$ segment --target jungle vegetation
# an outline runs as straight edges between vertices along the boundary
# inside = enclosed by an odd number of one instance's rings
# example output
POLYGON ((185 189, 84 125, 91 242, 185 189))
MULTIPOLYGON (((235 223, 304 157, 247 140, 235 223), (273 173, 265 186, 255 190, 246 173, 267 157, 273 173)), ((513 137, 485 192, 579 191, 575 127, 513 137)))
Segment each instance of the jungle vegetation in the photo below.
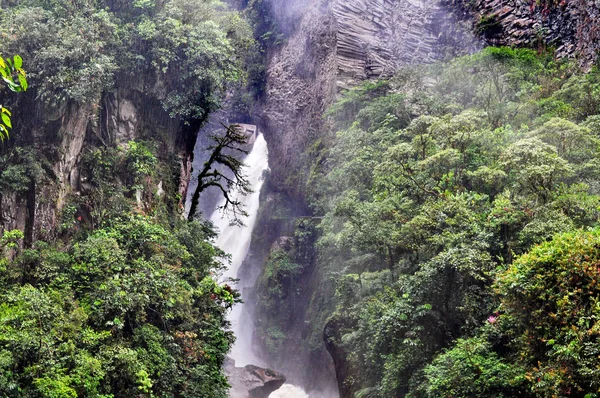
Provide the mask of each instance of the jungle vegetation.
MULTIPOLYGON (((146 120, 137 139, 115 146, 90 129, 78 164, 86 186, 77 194, 67 195, 55 224, 39 232, 35 241, 27 241, 27 231, 5 230, 0 236, 0 397, 13 397, 227 397, 228 384, 221 367, 234 338, 225 317, 240 295, 227 285, 215 283, 228 257, 213 245, 215 234, 211 225, 183 218, 178 207, 179 166, 177 156, 165 146, 164 132, 146 120)), ((200 125, 219 105, 225 91, 232 85, 243 84, 246 76, 243 65, 247 51, 254 43, 249 22, 218 0, 123 1, 115 0, 1 0, 0 5, 0 73, 11 90, 29 89, 23 95, 3 97, 2 105, 10 106, 12 115, 3 109, 0 137, 5 139, 9 128, 19 129, 0 145, 0 199, 24 200, 36 195, 34 188, 53 187, 57 180, 53 170, 61 137, 56 119, 73 116, 67 109, 80 109, 87 104, 92 109, 91 126, 99 120, 107 97, 129 89, 143 94, 155 120, 173 120, 173 125, 200 125), (27 66, 27 80, 22 79, 22 63, 27 66)), ((41 198, 38 206, 52 206, 52 198, 41 198)), ((13 216, 0 209, 0 222, 13 216)))
POLYGON ((335 320, 343 326, 339 343, 349 354, 350 366, 362 369, 346 382, 361 397, 429 396, 434 397, 594 396, 600 390, 598 367, 600 313, 598 305, 598 242, 600 134, 600 73, 595 69, 583 75, 573 63, 554 60, 553 55, 505 48, 489 48, 477 54, 432 67, 424 73, 412 68, 400 72, 395 78, 352 90, 328 112, 339 131, 324 164, 315 175, 313 204, 324 216, 319 244, 322 262, 337 275, 335 320))
POLYGON ((389 80, 371 81, 346 92, 326 113, 333 132, 310 149, 313 166, 306 189, 315 217, 298 221, 292 250, 272 252, 260 282, 263 290, 258 308, 275 314, 284 321, 262 325, 267 347, 275 352, 289 343, 284 326, 294 300, 290 296, 311 264, 304 257, 307 233, 317 234, 311 240, 320 282, 312 299, 313 345, 318 345, 324 325, 326 342, 344 374, 341 386, 344 397, 536 397, 595 396, 600 391, 599 344, 600 310, 598 217, 600 206, 600 71, 595 68, 585 74, 574 62, 556 60, 553 54, 524 49, 488 48, 479 53, 432 66, 406 67, 389 80))
MULTIPOLYGON (((600 388, 599 219, 600 191, 600 70, 583 73, 574 62, 556 60, 551 53, 492 47, 480 53, 425 67, 405 67, 390 79, 367 83, 343 94, 324 116, 332 127, 306 156, 314 163, 305 191, 314 217, 298 220, 290 251, 279 247, 271 253, 259 282, 261 297, 257 311, 269 311, 273 324, 258 325, 267 346, 273 353, 290 342, 283 326, 294 314, 289 299, 314 261, 318 265, 320 285, 312 301, 313 330, 306 343, 317 347, 325 329, 327 344, 345 354, 342 393, 360 398, 423 397, 513 397, 596 396, 600 388)), ((82 154, 81 171, 88 179, 85 194, 67 198, 54 233, 43 240, 23 242, 24 231, 4 231, 0 240, 0 391, 2 397, 226 397, 227 383, 221 367, 234 338, 224 315, 239 298, 237 291, 215 282, 225 255, 212 245, 214 233, 209 225, 183 219, 176 209, 179 172, 174 156, 161 146, 164 137, 148 132, 118 148, 97 140, 82 154)), ((255 98, 265 93, 262 63, 246 54, 255 44, 251 26, 243 17, 216 0, 0 0, 0 54, 21 54, 29 72, 25 104, 42 103, 45 116, 60 114, 71 104, 99 105, 104 96, 143 79, 142 91, 169 117, 185 125, 205 121, 230 85, 240 84, 249 72, 255 98), (243 68, 248 59, 255 71, 243 68)), ((0 197, 28 195, 34 185, 53 182, 51 145, 54 130, 42 137, 26 130, 0 146, 0 197)), ((263 46, 275 45, 282 39, 269 18, 255 21, 263 46)), ((13 97, 1 102, 14 111, 1 136, 25 116, 13 97)), ((18 78, 21 60, 13 57, 6 74, 18 78)))

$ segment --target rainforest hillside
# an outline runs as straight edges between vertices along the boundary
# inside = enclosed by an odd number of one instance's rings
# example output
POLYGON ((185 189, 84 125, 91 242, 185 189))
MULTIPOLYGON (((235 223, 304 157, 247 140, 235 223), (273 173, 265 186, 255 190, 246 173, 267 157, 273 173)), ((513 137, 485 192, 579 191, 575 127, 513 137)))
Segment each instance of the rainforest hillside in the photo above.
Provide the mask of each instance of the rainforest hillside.
POLYGON ((138 396, 227 397, 228 382, 221 368, 234 338, 225 316, 240 294, 215 280, 225 264, 225 254, 214 246, 212 226, 183 218, 183 202, 191 175, 191 162, 198 129, 209 113, 218 108, 227 90, 244 84, 246 52, 254 43, 251 27, 240 14, 219 1, 158 1, 30 0, 0 2, 0 52, 6 60, 21 55, 29 86, 24 93, 2 92, 2 105, 13 111, 10 132, 0 145, 0 278, 0 397, 129 397, 138 396))
POLYGON ((573 62, 554 58, 554 53, 491 47, 475 54, 435 65, 402 68, 391 79, 369 82, 348 91, 324 114, 332 128, 309 149, 313 161, 305 191, 313 215, 299 218, 289 234, 292 244, 273 246, 258 286, 261 295, 256 305, 265 348, 283 356, 298 334, 289 328, 299 307, 307 320, 303 333, 312 339, 306 350, 318 350, 321 334, 334 361, 341 397, 593 396, 598 390, 598 267, 597 230, 600 201, 598 179, 600 124, 600 73, 594 68, 586 74, 573 62), (297 291, 307 295, 310 305, 303 307, 297 291))

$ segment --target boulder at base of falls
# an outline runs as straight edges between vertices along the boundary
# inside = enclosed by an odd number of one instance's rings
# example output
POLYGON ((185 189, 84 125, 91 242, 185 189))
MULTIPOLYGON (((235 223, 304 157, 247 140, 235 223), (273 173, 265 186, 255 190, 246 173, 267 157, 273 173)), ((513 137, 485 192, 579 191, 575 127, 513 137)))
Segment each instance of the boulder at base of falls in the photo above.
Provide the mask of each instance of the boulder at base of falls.
POLYGON ((235 362, 229 358, 225 365, 225 371, 229 378, 229 381, 232 387, 229 393, 230 398, 268 398, 271 393, 279 389, 286 382, 286 377, 281 373, 268 369, 261 368, 253 365, 248 365, 242 368, 235 366, 235 362))

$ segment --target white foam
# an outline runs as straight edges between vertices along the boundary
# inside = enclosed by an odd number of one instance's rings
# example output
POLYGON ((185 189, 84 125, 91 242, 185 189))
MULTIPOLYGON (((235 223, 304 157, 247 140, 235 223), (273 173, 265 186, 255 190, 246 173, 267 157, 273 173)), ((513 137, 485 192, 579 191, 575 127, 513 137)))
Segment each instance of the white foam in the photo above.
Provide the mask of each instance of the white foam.
POLYGON ((284 384, 281 388, 274 392, 270 394, 269 398, 309 398, 308 394, 298 387, 290 384, 284 384))

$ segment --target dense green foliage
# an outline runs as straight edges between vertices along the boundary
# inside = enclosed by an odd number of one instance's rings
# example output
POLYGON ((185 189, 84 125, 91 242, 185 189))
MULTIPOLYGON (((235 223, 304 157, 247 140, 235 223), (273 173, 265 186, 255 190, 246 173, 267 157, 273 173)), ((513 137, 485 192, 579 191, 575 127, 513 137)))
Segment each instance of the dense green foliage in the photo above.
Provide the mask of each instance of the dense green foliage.
POLYGON ((598 361, 600 324, 600 310, 599 301, 600 229, 589 231, 578 231, 560 234, 551 241, 535 247, 517 260, 505 271, 500 273, 496 286, 500 299, 500 312, 490 317, 475 337, 460 341, 452 348, 441 355, 424 370, 429 381, 427 389, 430 396, 459 397, 473 396, 473 392, 486 392, 486 396, 505 397, 519 396, 544 397, 584 396, 595 397, 600 389, 598 361))
POLYGON ((259 304, 260 310, 277 319, 277 323, 270 324, 263 328, 260 321, 258 324, 263 343, 267 348, 269 352, 277 352, 286 341, 286 336, 282 328, 292 322, 296 315, 293 309, 293 296, 297 293, 297 289, 301 285, 302 265, 291 261, 295 256, 295 250, 291 252, 290 242, 285 242, 285 246, 272 251, 264 266, 262 277, 258 282, 259 290, 263 292, 266 299, 259 304))
MULTIPOLYGON (((600 193, 600 70, 582 73, 574 64, 528 50, 489 48, 479 53, 434 66, 402 69, 389 81, 369 82, 344 94, 325 115, 337 132, 315 143, 306 157, 314 160, 305 192, 315 217, 296 220, 294 234, 274 244, 258 282, 257 312, 269 313, 270 320, 256 320, 263 345, 273 354, 295 343, 286 329, 304 310, 310 320, 305 341, 309 349, 320 345, 325 323, 326 341, 344 372, 342 394, 358 397, 515 397, 596 396, 600 391, 599 229, 600 193), (308 290, 307 278, 319 285, 308 309, 296 299, 308 290)), ((80 171, 86 186, 76 195, 68 193, 49 240, 23 243, 23 231, 3 231, 0 246, 0 393, 1 397, 226 397, 227 383, 221 367, 234 337, 224 316, 240 296, 228 286, 215 283, 224 254, 213 247, 211 226, 180 220, 177 193, 181 169, 158 131, 143 131, 138 138, 117 146, 107 145, 92 122, 87 134, 98 138, 81 153, 80 171)), ((165 115, 142 113, 146 123, 169 116, 183 122, 204 121, 230 83, 248 82, 256 98, 264 93, 266 47, 278 44, 285 36, 261 0, 250 0, 248 10, 259 44, 252 41, 249 23, 218 0, 0 0, 0 52, 25 55, 32 87, 29 100, 48 125, 67 116, 70 105, 89 105, 96 120, 110 97, 125 87, 140 94, 139 102, 160 103, 165 115), (246 50, 254 46, 255 55, 248 58, 246 50)), ((34 186, 53 182, 59 147, 40 149, 39 132, 0 149, 0 197, 36 195, 34 186)), ((236 184, 208 167, 206 183, 236 184)), ((11 114, 1 107, 0 139, 7 135, 11 114)), ((20 57, 7 69, 2 77, 22 76, 20 57)))
MULTIPOLYGON (((14 112, 12 122, 21 134, 0 146, 0 208, 0 233, 0 397, 226 397, 228 385, 221 367, 234 338, 225 316, 240 296, 227 285, 216 283, 226 255, 213 246, 214 233, 211 226, 181 219, 181 162, 194 143, 198 127, 219 104, 229 85, 244 82, 246 51, 253 43, 250 25, 223 2, 210 0, 67 0, 1 0, 0 5, 0 54, 22 54, 27 66, 30 89, 17 99, 6 99, 14 112), (115 140, 122 104, 134 109, 128 117, 140 121, 133 130, 115 140), (67 180, 57 182, 67 150, 76 158, 67 180), (24 230, 1 231, 1 227, 25 224, 24 230), (57 201, 55 195, 61 188, 65 194, 57 201), (72 137, 79 134, 85 145, 72 137)), ((0 64, 0 72, 11 89, 26 88, 19 56, 0 64)))
MULTIPOLYGON (((326 327, 328 345, 335 348, 336 362, 345 373, 341 393, 355 397, 563 396, 597 392, 597 353, 600 348, 595 333, 595 275, 598 258, 587 252, 599 243, 597 233, 573 232, 598 225, 600 195, 598 180, 600 153, 600 74, 596 69, 584 75, 572 63, 555 61, 551 55, 505 48, 492 48, 444 64, 402 70, 390 81, 365 84, 346 93, 326 114, 338 131, 327 144, 318 141, 311 150, 315 162, 309 183, 309 199, 317 216, 322 216, 317 251, 321 284, 311 302, 323 305, 313 316, 315 340, 321 336, 323 314, 334 313, 326 327), (528 251, 559 233, 572 233, 552 243, 528 251), (328 304, 335 293, 335 307, 328 304)), ((275 289, 269 305, 277 307, 282 295, 275 289)), ((263 285, 277 288, 277 279, 263 285)), ((271 262, 280 256, 272 253, 271 262)))
MULTIPOLYGON (((176 192, 176 174, 168 157, 157 156, 157 147, 150 141, 131 141, 125 148, 103 148, 86 152, 83 161, 83 171, 90 176, 87 194, 71 198, 63 210, 58 228, 59 240, 46 242, 38 240, 29 248, 22 248, 23 233, 17 230, 4 232, 0 246, 6 256, 0 262, 0 395, 8 397, 68 397, 197 396, 226 397, 228 385, 222 371, 224 358, 234 338, 225 315, 239 298, 239 294, 226 285, 217 284, 214 277, 220 274, 224 254, 212 245, 214 235, 210 226, 180 219, 175 206, 178 199, 165 193, 159 194, 155 188, 159 179, 166 192, 176 192)), ((17 164, 4 170, 2 184, 6 189, 27 191, 27 183, 20 188, 18 177, 21 172, 17 164)))
POLYGON ((173 228, 164 227, 148 217, 132 216, 125 219, 114 219, 103 228, 95 230, 71 242, 70 247, 56 248, 39 240, 32 249, 23 250, 13 260, 1 262, 0 337, 0 394, 7 397, 63 397, 200 396, 225 397, 226 381, 221 373, 221 366, 234 336, 227 329, 224 313, 233 305, 237 295, 228 288, 216 284, 211 274, 220 268, 215 249, 208 240, 211 234, 198 223, 182 223, 173 228))
POLYGON ((220 93, 224 90, 227 82, 244 78, 241 69, 246 49, 253 43, 249 25, 236 13, 230 11, 218 0, 204 1, 133 1, 77 0, 61 1, 43 0, 1 1, 0 27, 2 32, 1 51, 23 54, 29 66, 31 82, 37 97, 52 106, 59 106, 68 101, 93 103, 98 100, 103 91, 114 87, 116 78, 122 83, 132 79, 148 86, 161 101, 165 109, 174 117, 202 119, 218 106, 220 93))
MULTIPOLYGON (((123 148, 100 148, 86 151, 82 163, 82 171, 90 176, 85 194, 70 198, 62 213, 58 228, 59 239, 47 242, 37 241, 29 248, 22 248, 23 233, 17 230, 4 232, 0 247, 6 256, 0 262, 0 395, 10 397, 73 397, 198 396, 225 397, 228 386, 222 371, 223 360, 234 338, 225 317, 240 295, 227 286, 214 282, 222 267, 223 254, 211 244, 214 236, 210 226, 180 219, 176 206, 177 169, 173 170, 172 158, 157 155, 157 146, 151 141, 131 141, 123 148), (157 191, 158 180, 169 195, 157 191)), ((26 174, 42 172, 28 169, 30 152, 16 151, 25 163, 16 164, 10 154, 3 158, 7 165, 2 174, 2 186, 5 191, 27 192, 26 174)))

